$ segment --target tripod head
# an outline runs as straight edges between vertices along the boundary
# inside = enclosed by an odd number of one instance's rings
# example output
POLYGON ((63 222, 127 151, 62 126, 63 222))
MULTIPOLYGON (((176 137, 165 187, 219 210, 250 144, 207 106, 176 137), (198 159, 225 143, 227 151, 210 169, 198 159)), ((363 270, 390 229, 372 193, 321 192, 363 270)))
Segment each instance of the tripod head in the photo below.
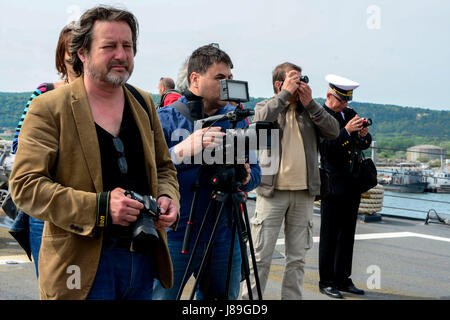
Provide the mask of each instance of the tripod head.
POLYGON ((221 115, 212 116, 207 118, 196 121, 195 128, 200 124, 201 128, 209 127, 220 121, 227 121, 231 123, 231 128, 235 128, 237 123, 245 119, 250 116, 254 115, 254 110, 248 109, 243 109, 236 107, 236 109, 225 114, 221 115))
POLYGON ((221 191, 227 193, 233 193, 238 192, 239 187, 242 185, 242 181, 246 178, 247 174, 243 164, 229 164, 228 165, 216 166, 215 171, 211 179, 211 184, 214 191, 221 191))

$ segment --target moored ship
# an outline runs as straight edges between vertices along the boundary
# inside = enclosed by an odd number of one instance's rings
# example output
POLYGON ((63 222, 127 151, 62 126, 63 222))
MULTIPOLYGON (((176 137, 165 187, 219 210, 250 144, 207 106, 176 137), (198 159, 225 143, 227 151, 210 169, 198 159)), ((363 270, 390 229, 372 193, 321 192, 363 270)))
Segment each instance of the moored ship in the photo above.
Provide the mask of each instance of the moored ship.
POLYGON ((449 172, 441 171, 442 172, 437 172, 435 175, 427 177, 428 186, 427 187, 427 191, 431 192, 444 193, 450 193, 450 174, 449 172))
POLYGON ((378 182, 383 185, 386 190, 395 192, 412 193, 424 193, 429 183, 424 180, 424 177, 420 171, 411 169, 401 169, 393 171, 389 179, 383 179, 378 182))

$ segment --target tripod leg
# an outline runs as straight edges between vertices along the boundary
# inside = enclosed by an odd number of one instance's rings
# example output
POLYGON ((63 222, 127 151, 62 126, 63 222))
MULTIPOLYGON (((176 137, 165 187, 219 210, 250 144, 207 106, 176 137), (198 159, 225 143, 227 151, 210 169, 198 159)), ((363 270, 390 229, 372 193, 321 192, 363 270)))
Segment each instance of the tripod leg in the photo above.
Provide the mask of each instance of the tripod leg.
POLYGON ((226 288, 225 293, 228 299, 229 293, 230 281, 231 277, 232 267, 234 251, 234 240, 236 235, 236 231, 237 225, 236 227, 236 222, 233 222, 232 230, 232 234, 230 248, 229 260, 228 267, 226 283, 226 288))
POLYGON ((206 250, 206 252, 202 260, 200 265, 199 270, 193 289, 191 293, 190 300, 194 300, 193 299, 199 280, 201 279, 202 275, 207 259, 211 253, 218 224, 219 224, 220 218, 224 209, 225 205, 225 203, 223 202, 217 215, 216 219, 206 250))
POLYGON ((233 204, 233 211, 234 217, 237 227, 239 243, 240 243, 240 247, 242 260, 242 265, 244 269, 244 272, 249 295, 249 300, 253 300, 253 294, 251 290, 249 264, 246 247, 244 240, 242 236, 243 231, 241 222, 240 217, 240 202, 238 202, 233 204))
MULTIPOLYGON (((249 222, 247 207, 245 203, 243 201, 242 206, 244 211, 243 214, 245 221, 245 223, 248 229, 247 231, 249 243, 250 252, 252 260, 253 267, 256 286, 259 300, 262 300, 262 293, 260 285, 259 276, 256 263, 256 259, 254 249, 251 233, 251 230, 249 230, 250 225, 249 222)), ((251 287, 248 287, 249 297, 251 290, 252 292, 251 287)))
MULTIPOLYGON (((176 300, 180 300, 182 293, 187 282, 188 281, 189 273, 194 258, 202 235, 209 215, 210 214, 213 201, 211 199, 209 204, 203 220, 196 240, 187 266, 179 289, 176 300)), ((195 292, 195 288, 194 286, 194 290, 195 292)))
MULTIPOLYGON (((195 182, 192 186, 194 193, 193 200, 191 204, 190 212, 189 217, 186 228, 183 244, 182 249, 182 253, 189 253, 189 248, 191 237, 192 230, 194 223, 197 206, 200 190, 200 182, 199 184, 201 174, 202 172, 202 167, 200 167, 197 178, 195 182)), ((208 211, 209 207, 207 210, 208 211)))

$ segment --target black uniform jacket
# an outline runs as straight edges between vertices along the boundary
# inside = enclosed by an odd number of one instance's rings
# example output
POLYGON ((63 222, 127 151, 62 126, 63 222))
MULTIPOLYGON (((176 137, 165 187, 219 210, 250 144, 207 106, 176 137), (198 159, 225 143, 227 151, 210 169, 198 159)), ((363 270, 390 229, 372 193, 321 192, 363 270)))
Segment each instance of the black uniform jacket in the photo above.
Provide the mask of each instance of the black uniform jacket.
POLYGON ((344 126, 357 114, 353 109, 346 107, 343 112, 345 119, 343 118, 341 113, 333 111, 324 105, 325 110, 338 120, 340 127, 340 133, 338 138, 331 140, 321 139, 319 148, 321 156, 321 167, 328 172, 331 195, 342 195, 350 193, 358 193, 358 188, 355 173, 358 172, 358 166, 361 159, 361 151, 370 147, 372 138, 369 133, 364 137, 360 137, 357 132, 353 132, 350 136, 344 126))

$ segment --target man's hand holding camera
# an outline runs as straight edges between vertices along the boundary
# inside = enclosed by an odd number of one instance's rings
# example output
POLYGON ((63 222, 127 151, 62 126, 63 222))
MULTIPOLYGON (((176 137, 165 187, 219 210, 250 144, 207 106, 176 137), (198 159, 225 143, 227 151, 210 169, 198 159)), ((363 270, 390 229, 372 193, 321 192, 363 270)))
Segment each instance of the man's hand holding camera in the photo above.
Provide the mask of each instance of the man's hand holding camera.
POLYGON ((308 106, 311 102, 313 100, 312 95, 312 91, 310 87, 307 83, 300 81, 300 84, 297 90, 297 93, 300 100, 303 105, 304 106, 308 106))
POLYGON ((178 216, 178 210, 174 200, 166 196, 160 196, 157 200, 158 205, 161 210, 158 220, 154 222, 157 229, 162 229, 171 227, 176 221, 178 216))
POLYGON ((292 70, 287 73, 286 78, 281 86, 280 91, 284 89, 291 93, 291 95, 297 95, 303 105, 306 106, 313 100, 312 95, 312 91, 310 87, 307 83, 300 80, 301 73, 296 70, 292 70))
MULTIPOLYGON (((110 195, 110 213, 113 224, 128 226, 136 221, 144 206, 142 203, 125 195, 125 190, 121 188, 115 188, 110 195)), ((157 199, 158 206, 160 207, 161 211, 157 221, 155 221, 155 227, 161 229, 169 227, 177 220, 178 214, 178 210, 174 201, 166 196, 162 196, 157 199)))
POLYGON ((115 188, 110 194, 110 213, 112 220, 112 224, 115 224, 124 226, 128 226, 132 223, 136 221, 141 209, 143 209, 144 205, 138 201, 132 199, 124 195, 125 190, 120 188, 115 188))
POLYGON ((298 89, 300 84, 300 82, 299 78, 300 74, 297 70, 292 70, 288 72, 280 90, 284 89, 291 93, 291 95, 294 95, 298 89))

